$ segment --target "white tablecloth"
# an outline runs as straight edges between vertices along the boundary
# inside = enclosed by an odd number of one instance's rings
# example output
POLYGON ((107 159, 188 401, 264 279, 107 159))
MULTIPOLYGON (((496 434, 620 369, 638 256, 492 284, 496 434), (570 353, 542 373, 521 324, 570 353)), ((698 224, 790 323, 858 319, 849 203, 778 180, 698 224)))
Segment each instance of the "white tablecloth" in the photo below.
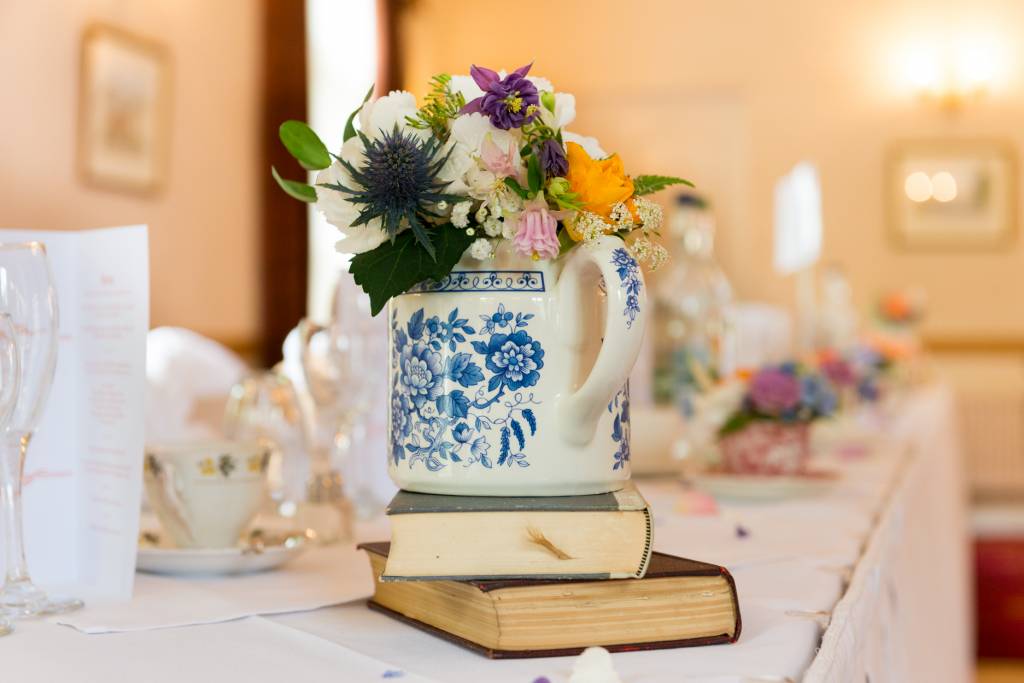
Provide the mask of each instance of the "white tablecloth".
MULTIPOLYGON (((640 483, 656 511, 655 548, 726 565, 736 577, 743 618, 743 637, 734 645, 620 654, 612 656, 623 682, 674 681, 865 681, 969 681, 971 676, 966 521, 951 398, 943 388, 932 388, 910 399, 892 429, 910 448, 886 448, 868 459, 840 464, 846 476, 826 495, 817 499, 753 505, 723 505, 717 516, 689 516, 678 513, 683 488, 674 482, 640 483)), ((493 662, 370 611, 359 601, 319 610, 188 627, 89 635, 49 622, 20 622, 16 636, 0 639, 0 680, 31 683, 49 681, 177 683, 181 681, 372 681, 531 682, 544 675, 554 683, 567 680, 572 664, 571 657, 493 662)), ((139 596, 140 605, 153 596, 139 596)))

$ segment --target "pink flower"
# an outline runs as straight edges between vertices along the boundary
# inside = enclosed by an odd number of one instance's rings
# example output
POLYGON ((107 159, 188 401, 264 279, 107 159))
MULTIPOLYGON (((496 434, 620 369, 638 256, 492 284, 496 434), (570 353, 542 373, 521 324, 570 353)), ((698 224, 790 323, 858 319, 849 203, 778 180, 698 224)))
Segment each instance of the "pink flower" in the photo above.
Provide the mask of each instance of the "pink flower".
POLYGON ((519 152, 514 139, 510 140, 507 152, 503 151, 493 140, 490 134, 487 134, 481 144, 480 151, 481 160, 489 171, 500 177, 517 177, 520 171, 521 161, 519 152))
POLYGON ((544 199, 535 199, 527 203, 525 209, 518 216, 518 229, 513 239, 514 246, 517 252, 525 256, 553 259, 559 255, 560 246, 556 235, 557 227, 557 212, 550 212, 544 199))

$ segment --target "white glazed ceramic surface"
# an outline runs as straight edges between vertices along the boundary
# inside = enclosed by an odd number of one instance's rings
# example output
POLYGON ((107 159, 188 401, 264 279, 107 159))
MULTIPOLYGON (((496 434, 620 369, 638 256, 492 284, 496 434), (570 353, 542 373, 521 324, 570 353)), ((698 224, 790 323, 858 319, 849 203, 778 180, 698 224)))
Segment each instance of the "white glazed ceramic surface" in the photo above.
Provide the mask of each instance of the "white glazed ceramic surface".
POLYGON ((240 547, 228 548, 204 548, 200 549, 140 547, 137 557, 137 569, 141 572, 186 576, 221 575, 242 574, 269 570, 282 566, 300 555, 306 548, 305 544, 299 544, 267 546, 258 552, 252 552, 240 547))
POLYGON ((257 443, 212 440, 147 446, 144 479, 148 499, 167 534, 179 548, 226 548, 237 545, 240 534, 257 513, 265 495, 269 452, 266 447, 257 443))
POLYGON ((647 308, 641 271, 620 240, 607 236, 594 245, 580 246, 558 261, 533 261, 506 250, 485 263, 466 257, 443 282, 424 284, 390 302, 389 473, 396 484, 406 490, 457 495, 576 495, 618 490, 629 477, 629 401, 627 379, 637 357, 644 332, 647 308))

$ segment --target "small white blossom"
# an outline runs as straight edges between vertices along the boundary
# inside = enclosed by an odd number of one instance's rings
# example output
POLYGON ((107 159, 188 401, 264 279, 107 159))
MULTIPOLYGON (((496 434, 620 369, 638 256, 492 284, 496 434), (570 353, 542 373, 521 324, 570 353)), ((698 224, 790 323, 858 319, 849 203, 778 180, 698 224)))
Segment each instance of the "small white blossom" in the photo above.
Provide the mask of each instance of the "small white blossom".
POLYGON ((582 211, 577 214, 574 224, 575 229, 585 243, 591 243, 600 238, 608 227, 601 216, 588 211, 582 211))
POLYGON ((454 205, 451 214, 451 223, 458 228, 465 228, 469 222, 469 214, 472 202, 468 201, 463 201, 454 205))
POLYGON ((502 221, 496 217, 492 216, 488 216, 483 223, 484 230, 488 236, 497 237, 502 234, 502 221))
POLYGON ((475 215, 476 221, 482 225, 488 217, 488 210, 486 204, 481 204, 475 215))
POLYGON ((611 212, 611 218, 619 230, 631 230, 634 226, 634 221, 631 212, 624 202, 620 202, 613 205, 611 212))
POLYGON ((470 246, 469 253, 472 258, 480 260, 490 259, 493 255, 493 248, 491 242, 485 238, 477 238, 470 246))
POLYGON ((656 233, 661 227, 663 220, 663 211, 660 205, 641 197, 637 197, 634 201, 644 234, 656 233))

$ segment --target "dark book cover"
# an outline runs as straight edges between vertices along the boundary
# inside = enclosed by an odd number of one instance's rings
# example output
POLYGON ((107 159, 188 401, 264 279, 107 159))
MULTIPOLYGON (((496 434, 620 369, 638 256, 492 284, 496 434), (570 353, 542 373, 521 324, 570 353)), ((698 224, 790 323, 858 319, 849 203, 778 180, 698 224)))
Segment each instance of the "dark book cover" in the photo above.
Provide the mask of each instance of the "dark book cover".
MULTIPOLYGON (((718 565, 679 557, 654 551, 651 555, 650 563, 645 577, 641 579, 613 579, 604 581, 640 581, 663 578, 721 576, 725 579, 731 592, 736 621, 733 635, 725 634, 687 639, 602 646, 612 652, 635 651, 734 643, 740 636, 742 623, 735 582, 728 570, 718 565)), ((486 647, 397 612, 370 599, 367 603, 368 607, 442 638, 492 658, 527 658, 576 655, 583 651, 586 647, 538 650, 497 650, 486 647)), ((511 579, 507 580, 467 580, 458 582, 470 585, 484 593, 502 589, 542 585, 588 583, 602 579, 579 579, 567 580, 545 579, 511 579)), ((386 558, 390 548, 389 542, 359 543, 358 548, 386 558)))

